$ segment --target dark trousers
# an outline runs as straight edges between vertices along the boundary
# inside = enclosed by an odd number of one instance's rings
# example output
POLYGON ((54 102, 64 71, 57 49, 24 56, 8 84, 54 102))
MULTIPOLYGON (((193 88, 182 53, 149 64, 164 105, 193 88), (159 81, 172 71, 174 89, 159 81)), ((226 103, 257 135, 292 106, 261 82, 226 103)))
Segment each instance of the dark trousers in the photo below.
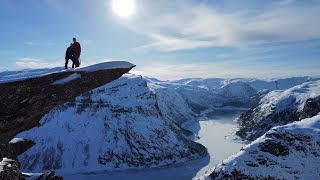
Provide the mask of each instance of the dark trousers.
POLYGON ((68 63, 70 59, 72 62, 72 68, 74 68, 75 64, 73 58, 65 58, 66 62, 65 60, 65 69, 69 68, 68 67, 68 63))
POLYGON ((80 53, 74 53, 73 60, 74 63, 76 67, 79 67, 80 65, 79 59, 80 57, 80 53))

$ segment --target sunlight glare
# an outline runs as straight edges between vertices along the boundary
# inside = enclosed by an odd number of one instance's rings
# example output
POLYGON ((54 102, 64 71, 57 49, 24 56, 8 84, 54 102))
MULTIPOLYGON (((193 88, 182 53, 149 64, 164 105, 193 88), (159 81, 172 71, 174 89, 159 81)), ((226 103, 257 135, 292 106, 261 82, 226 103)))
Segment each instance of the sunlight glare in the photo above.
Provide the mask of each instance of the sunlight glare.
POLYGON ((134 0, 112 0, 112 7, 114 12, 119 16, 124 17, 128 17, 132 15, 134 13, 135 9, 135 4, 134 0))

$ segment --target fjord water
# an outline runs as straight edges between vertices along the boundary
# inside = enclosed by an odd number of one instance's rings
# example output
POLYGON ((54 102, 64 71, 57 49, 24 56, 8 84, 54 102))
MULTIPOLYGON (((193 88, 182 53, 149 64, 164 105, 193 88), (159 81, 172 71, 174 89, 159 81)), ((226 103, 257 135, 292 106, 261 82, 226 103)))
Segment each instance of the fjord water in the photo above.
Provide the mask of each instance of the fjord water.
POLYGON ((237 152, 245 145, 242 142, 233 140, 234 136, 233 135, 238 125, 233 121, 245 110, 239 109, 234 109, 219 109, 206 114, 207 118, 203 118, 186 126, 185 129, 192 131, 195 135, 189 138, 203 145, 207 148, 209 155, 203 158, 196 160, 168 166, 146 169, 136 170, 114 171, 113 172, 105 171, 92 172, 79 174, 67 174, 59 173, 67 179, 115 179, 119 180, 132 179, 145 179, 160 180, 164 179, 168 180, 187 179, 192 179, 204 175, 204 173, 212 168, 223 160, 237 152))

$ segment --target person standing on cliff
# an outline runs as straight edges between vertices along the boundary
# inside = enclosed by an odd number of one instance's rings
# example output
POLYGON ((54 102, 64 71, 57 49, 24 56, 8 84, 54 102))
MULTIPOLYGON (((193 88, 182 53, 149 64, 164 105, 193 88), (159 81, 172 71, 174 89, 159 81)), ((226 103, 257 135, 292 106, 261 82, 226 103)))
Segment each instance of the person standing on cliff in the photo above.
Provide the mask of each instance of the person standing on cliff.
POLYGON ((75 63, 74 65, 73 54, 73 48, 72 46, 74 45, 70 44, 71 45, 67 48, 65 56, 65 69, 68 69, 68 63, 70 59, 72 62, 72 68, 74 68, 75 63))
POLYGON ((73 38, 73 44, 72 48, 73 52, 73 58, 75 66, 78 67, 80 66, 80 62, 79 60, 81 53, 81 47, 79 42, 77 42, 76 38, 73 38))

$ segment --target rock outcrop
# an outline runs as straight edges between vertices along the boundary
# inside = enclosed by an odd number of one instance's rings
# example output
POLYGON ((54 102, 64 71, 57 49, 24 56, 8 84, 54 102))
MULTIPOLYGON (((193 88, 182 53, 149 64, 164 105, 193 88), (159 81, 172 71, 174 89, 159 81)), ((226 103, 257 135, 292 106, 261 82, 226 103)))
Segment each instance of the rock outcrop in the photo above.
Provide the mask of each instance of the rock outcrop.
POLYGON ((2 160, 0 162, 0 179, 4 179, 17 180, 24 179, 23 175, 20 173, 19 172, 19 166, 17 161, 12 159, 6 158, 2 158, 2 160))
POLYGON ((74 71, 64 71, 37 77, 0 84, 1 91, 0 96, 0 143, 7 143, 18 133, 32 128, 39 125, 39 120, 52 109, 55 107, 73 99, 81 94, 110 82, 120 77, 132 69, 135 65, 131 65, 126 68, 98 69, 94 69, 94 71, 89 71, 86 69, 81 69, 74 71), (76 74, 82 77, 78 78, 67 80, 75 74, 76 74), (65 80, 69 83, 59 83, 59 80, 65 80))
POLYGON ((312 117, 320 112, 320 81, 315 81, 307 82, 284 91, 273 91, 269 93, 264 97, 263 97, 258 106, 241 115, 238 121, 240 126, 239 130, 236 134, 242 138, 246 140, 252 141, 256 139, 262 135, 274 126, 283 125, 306 118, 312 117))
POLYGON ((306 119, 286 125, 273 128, 264 135, 245 147, 238 153, 225 160, 214 168, 211 172, 204 176, 204 179, 320 179, 320 114, 311 118, 306 119))
MULTIPOLYGON (((36 144, 35 142, 27 139, 9 141, 17 134, 21 132, 32 128, 39 125, 39 120, 52 109, 57 106, 62 104, 67 101, 71 101, 77 96, 92 89, 99 87, 120 77, 131 70, 135 66, 127 62, 107 62, 71 71, 61 71, 56 73, 37 75, 31 77, 27 77, 12 79, 15 75, 8 72, 2 74, 0 85, 1 92, 0 97, 0 158, 0 179, 23 179, 32 177, 34 179, 64 179, 55 175, 52 170, 46 173, 28 174, 19 173, 19 163, 17 160, 17 156, 23 153, 36 144)), ((30 74, 36 74, 35 71, 30 74)))

